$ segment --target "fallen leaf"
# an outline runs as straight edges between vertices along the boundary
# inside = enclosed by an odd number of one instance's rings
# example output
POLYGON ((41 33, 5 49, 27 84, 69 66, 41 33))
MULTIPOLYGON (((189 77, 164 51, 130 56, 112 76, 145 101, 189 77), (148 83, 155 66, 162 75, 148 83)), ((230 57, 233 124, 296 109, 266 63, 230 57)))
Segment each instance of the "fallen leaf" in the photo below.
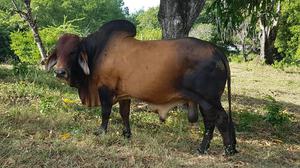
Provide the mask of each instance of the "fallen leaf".
POLYGON ((64 133, 60 135, 60 139, 62 140, 66 140, 70 138, 71 138, 71 134, 69 133, 64 133))
POLYGON ((62 98, 63 102, 66 104, 74 104, 78 101, 75 100, 73 100, 66 98, 62 98))

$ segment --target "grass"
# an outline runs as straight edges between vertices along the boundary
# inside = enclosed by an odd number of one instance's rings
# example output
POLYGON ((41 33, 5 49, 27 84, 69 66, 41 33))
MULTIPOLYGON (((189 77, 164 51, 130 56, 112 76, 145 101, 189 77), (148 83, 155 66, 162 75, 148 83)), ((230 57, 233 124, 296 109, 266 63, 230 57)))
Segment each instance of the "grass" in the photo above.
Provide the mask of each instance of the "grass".
MULTIPOLYGON (((131 122, 133 135, 131 140, 126 140, 121 136, 122 128, 122 121, 118 113, 117 106, 114 108, 110 122, 109 131, 106 135, 97 137, 93 135, 93 131, 100 123, 100 110, 96 108, 90 109, 85 108, 80 105, 77 92, 54 78, 52 74, 41 71, 31 67, 19 76, 10 66, 0 65, 0 166, 5 167, 300 167, 300 69, 289 71, 277 70, 271 67, 258 65, 252 63, 232 64, 233 117, 237 124, 237 134, 239 154, 231 157, 224 157, 221 137, 217 130, 208 155, 199 156, 196 151, 203 133, 203 127, 202 120, 198 127, 188 123, 186 112, 178 108, 173 110, 165 123, 160 123, 157 115, 150 112, 147 107, 141 106, 141 102, 135 101, 132 107, 131 122), (289 123, 276 127, 265 120, 268 101, 265 96, 272 96, 282 108, 283 112, 294 116, 289 123)), ((227 103, 225 93, 223 105, 226 107, 227 103)))

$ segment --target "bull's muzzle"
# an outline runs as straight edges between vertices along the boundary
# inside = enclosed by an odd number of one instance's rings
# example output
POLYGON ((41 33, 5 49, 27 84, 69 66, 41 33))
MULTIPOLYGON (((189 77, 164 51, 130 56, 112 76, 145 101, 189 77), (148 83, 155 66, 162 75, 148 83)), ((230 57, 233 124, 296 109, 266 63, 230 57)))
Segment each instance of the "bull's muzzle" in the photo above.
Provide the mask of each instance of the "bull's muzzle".
POLYGON ((66 70, 62 69, 58 69, 54 70, 56 77, 60 78, 67 79, 68 75, 66 70))

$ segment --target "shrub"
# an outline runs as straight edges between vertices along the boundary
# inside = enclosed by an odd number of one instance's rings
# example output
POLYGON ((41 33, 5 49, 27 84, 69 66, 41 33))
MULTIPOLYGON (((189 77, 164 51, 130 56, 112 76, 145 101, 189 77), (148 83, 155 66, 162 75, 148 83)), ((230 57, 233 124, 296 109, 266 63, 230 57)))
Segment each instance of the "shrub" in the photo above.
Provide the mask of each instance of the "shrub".
POLYGON ((267 96, 266 99, 268 102, 265 108, 267 112, 265 117, 265 121, 269 122, 270 123, 274 126, 282 126, 291 122, 291 118, 292 116, 288 114, 283 112, 283 108, 281 104, 275 100, 272 96, 267 96))
POLYGON ((12 40, 10 47, 19 58, 21 62, 34 64, 38 62, 40 57, 39 52, 33 40, 33 37, 30 31, 25 32, 21 32, 17 31, 19 32, 14 32, 10 34, 10 37, 12 40))
MULTIPOLYGON (((38 49, 34 40, 32 32, 28 30, 29 31, 22 32, 18 31, 16 32, 12 32, 10 35, 11 41, 12 41, 10 46, 15 53, 23 63, 35 64, 39 63, 40 59, 40 55, 38 49)), ((56 27, 54 26, 45 28, 41 30, 40 31, 40 35, 47 52, 49 53, 52 49, 57 40, 58 37, 67 32, 69 33, 73 33, 78 34, 77 28, 75 27, 71 24, 73 22, 65 22, 65 23, 61 25, 56 27)))
POLYGON ((0 26, 0 62, 3 62, 13 58, 13 53, 10 48, 9 46, 10 40, 9 36, 9 32, 6 28, 1 25, 0 26))
POLYGON ((234 62, 239 63, 244 62, 244 57, 242 55, 238 54, 230 54, 229 59, 230 62, 234 62))
POLYGON ((293 65, 300 66, 300 16, 299 18, 300 10, 300 1, 295 0, 292 0, 288 1, 283 1, 281 5, 281 16, 279 22, 279 26, 276 39, 275 42, 275 47, 278 49, 279 53, 285 58, 280 62, 284 62, 282 63, 277 65, 277 67, 282 67, 290 65, 293 65))

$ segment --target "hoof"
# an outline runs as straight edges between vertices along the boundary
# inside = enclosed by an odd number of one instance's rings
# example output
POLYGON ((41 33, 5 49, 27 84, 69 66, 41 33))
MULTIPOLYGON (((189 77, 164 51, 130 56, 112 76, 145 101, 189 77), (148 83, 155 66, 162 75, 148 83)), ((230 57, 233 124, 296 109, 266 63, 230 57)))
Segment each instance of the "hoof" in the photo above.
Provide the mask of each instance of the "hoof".
POLYGON ((207 149, 203 149, 199 148, 197 150, 200 155, 204 155, 208 154, 208 150, 207 149))
POLYGON ((231 156, 239 152, 235 149, 235 145, 227 145, 229 146, 225 146, 225 156, 231 156))
POLYGON ((123 131, 123 136, 128 139, 131 138, 131 134, 132 136, 131 131, 125 130, 124 130, 123 131))
POLYGON ((94 135, 98 136, 105 135, 107 131, 102 128, 100 128, 96 129, 93 133, 94 133, 94 135))
POLYGON ((205 141, 203 142, 202 142, 200 146, 197 150, 199 154, 203 155, 208 154, 208 150, 210 146, 209 142, 207 143, 203 143, 205 142, 207 141, 205 141))

